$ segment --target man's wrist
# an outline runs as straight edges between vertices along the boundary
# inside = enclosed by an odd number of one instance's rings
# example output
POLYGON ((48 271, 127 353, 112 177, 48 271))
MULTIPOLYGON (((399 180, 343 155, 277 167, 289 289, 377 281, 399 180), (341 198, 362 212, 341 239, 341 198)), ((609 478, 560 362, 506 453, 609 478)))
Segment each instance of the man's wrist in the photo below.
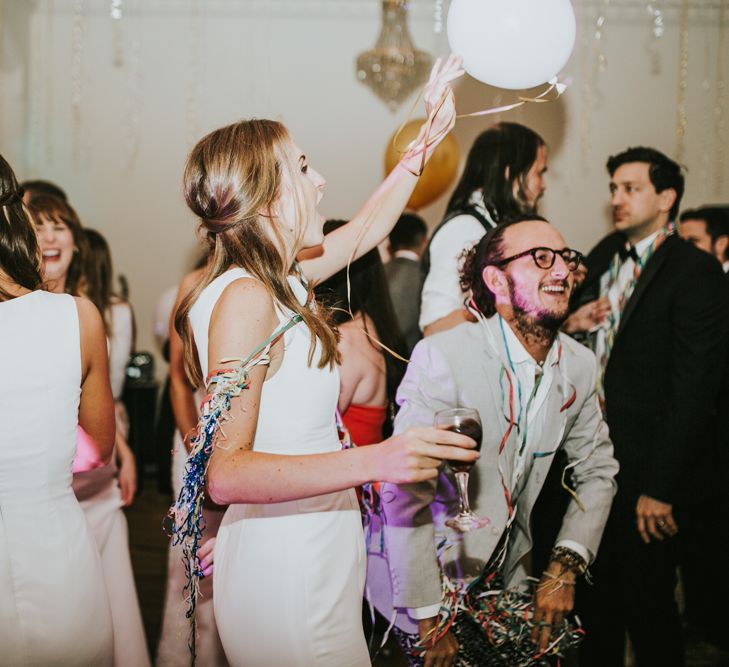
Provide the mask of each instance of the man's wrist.
POLYGON ((554 571, 558 569, 561 573, 556 576, 562 576, 569 572, 575 577, 587 574, 587 561, 577 552, 565 546, 556 546, 552 551, 550 555, 550 568, 554 567, 554 571))

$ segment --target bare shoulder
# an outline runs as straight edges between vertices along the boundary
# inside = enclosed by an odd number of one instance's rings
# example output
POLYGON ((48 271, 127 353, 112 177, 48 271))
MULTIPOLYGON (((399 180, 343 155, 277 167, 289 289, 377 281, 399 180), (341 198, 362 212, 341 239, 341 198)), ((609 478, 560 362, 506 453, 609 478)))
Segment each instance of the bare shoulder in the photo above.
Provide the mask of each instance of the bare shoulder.
POLYGON ((178 295, 178 301, 183 298, 196 287, 197 284, 201 281, 204 274, 205 268, 203 267, 191 272, 185 275, 179 284, 178 295))
POLYGON ((268 335, 279 324, 272 296, 266 287, 255 279, 244 277, 233 281, 224 289, 213 310, 210 325, 211 343, 214 331, 220 332, 216 338, 242 344, 252 341, 255 345, 268 335))
POLYGON ((355 355, 359 358, 371 358, 378 359, 382 353, 381 349, 371 339, 379 339, 373 322, 368 317, 366 332, 363 326, 361 320, 351 320, 339 326, 340 339, 339 343, 339 347, 343 357, 347 356, 346 351, 350 351, 350 354, 355 355))
POLYGON ((73 297, 77 307, 82 334, 86 333, 92 336, 99 334, 104 336, 104 326, 102 318, 96 306, 89 300, 83 297, 73 297))
POLYGON ((186 274, 180 282, 180 291, 188 292, 199 283, 203 276, 205 272, 205 267, 193 270, 186 274))

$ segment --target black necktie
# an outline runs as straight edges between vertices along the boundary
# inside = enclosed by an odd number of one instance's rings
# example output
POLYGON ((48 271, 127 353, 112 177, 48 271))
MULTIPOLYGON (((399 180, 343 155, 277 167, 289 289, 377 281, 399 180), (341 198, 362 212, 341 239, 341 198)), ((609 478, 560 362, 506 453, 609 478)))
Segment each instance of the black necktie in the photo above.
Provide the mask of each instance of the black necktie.
POLYGON ((626 244, 622 246, 618 249, 618 252, 621 262, 625 262, 628 258, 632 258, 634 262, 638 263, 639 258, 634 246, 626 244))

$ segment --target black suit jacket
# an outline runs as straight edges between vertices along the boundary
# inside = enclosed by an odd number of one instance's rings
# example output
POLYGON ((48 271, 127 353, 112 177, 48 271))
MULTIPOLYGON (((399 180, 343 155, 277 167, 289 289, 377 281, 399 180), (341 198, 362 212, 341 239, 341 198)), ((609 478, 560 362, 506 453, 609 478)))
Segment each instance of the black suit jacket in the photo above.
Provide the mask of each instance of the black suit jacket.
MULTIPOLYGON (((673 234, 662 243, 647 263, 624 310, 605 374, 606 418, 621 468, 618 478, 619 488, 633 496, 644 494, 671 504, 697 500, 711 477, 717 454, 714 427, 718 392, 724 372, 729 330, 729 293, 721 267, 714 258, 673 234)), ((602 240, 587 257, 588 272, 578 303, 584 303, 599 297, 600 280, 625 237, 618 232, 602 240)))

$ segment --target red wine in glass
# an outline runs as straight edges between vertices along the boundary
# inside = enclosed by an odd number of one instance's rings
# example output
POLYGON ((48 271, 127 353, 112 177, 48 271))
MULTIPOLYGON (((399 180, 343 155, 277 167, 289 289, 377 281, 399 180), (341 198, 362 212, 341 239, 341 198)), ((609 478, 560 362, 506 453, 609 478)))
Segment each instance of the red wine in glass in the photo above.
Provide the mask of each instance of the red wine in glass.
MULTIPOLYGON (((475 450, 480 451, 482 442, 482 427, 479 421, 469 418, 465 418, 457 425, 447 426, 447 430, 464 435, 473 439, 476 443, 475 450)), ((454 473, 461 472, 469 472, 475 462, 458 461, 454 460, 446 460, 447 463, 454 473)))
MULTIPOLYGON (((490 523, 489 519, 479 517, 470 510, 468 495, 468 486, 469 474, 473 464, 461 461, 447 460, 447 464, 454 472, 458 488, 459 498, 459 511, 456 517, 449 518, 444 524, 449 527, 462 532, 466 532, 484 527, 490 523)), ((434 420, 434 426, 471 437, 476 443, 476 449, 480 451, 482 440, 482 426, 478 411, 470 408, 454 408, 436 412, 434 420)))

